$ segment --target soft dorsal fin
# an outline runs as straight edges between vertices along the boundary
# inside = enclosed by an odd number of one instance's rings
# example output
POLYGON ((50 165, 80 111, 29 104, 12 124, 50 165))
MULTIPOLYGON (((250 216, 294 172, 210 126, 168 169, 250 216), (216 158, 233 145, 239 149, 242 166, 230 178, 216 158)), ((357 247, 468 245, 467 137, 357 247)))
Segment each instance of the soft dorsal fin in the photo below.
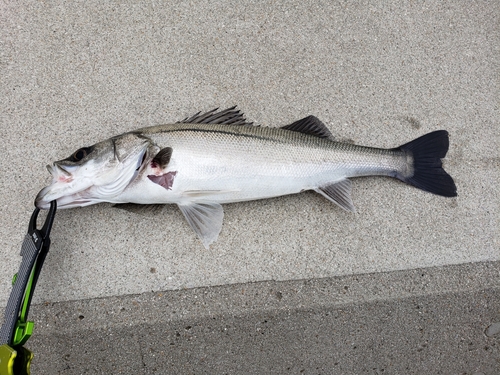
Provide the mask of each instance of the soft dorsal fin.
POLYGON ((253 125, 253 123, 247 123, 243 113, 235 108, 237 107, 233 105, 233 107, 217 112, 218 108, 212 110, 202 114, 199 112, 192 116, 187 118, 177 123, 206 124, 217 124, 240 125, 253 125))
POLYGON ((281 127, 284 129, 302 133, 316 136, 322 138, 334 139, 331 133, 328 129, 319 119, 311 115, 288 125, 281 127))
POLYGON ((168 164, 171 158, 173 150, 171 147, 167 147, 162 149, 158 152, 153 159, 153 163, 154 161, 161 169, 165 168, 168 164))

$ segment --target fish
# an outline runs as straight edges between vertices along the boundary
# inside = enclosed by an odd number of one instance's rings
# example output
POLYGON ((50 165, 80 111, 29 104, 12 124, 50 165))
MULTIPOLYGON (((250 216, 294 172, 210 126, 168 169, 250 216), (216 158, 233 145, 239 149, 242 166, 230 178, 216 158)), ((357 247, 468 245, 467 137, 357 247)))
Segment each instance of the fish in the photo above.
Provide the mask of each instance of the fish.
POLYGON ((385 176, 392 177, 427 192, 446 197, 457 197, 457 188, 452 178, 441 166, 449 147, 448 131, 438 130, 424 135, 399 147, 387 149, 368 147, 336 141, 329 129, 316 117, 311 115, 282 127, 266 127, 247 122, 243 113, 234 106, 224 110, 214 109, 204 113, 199 112, 176 123, 140 128, 76 150, 72 155, 47 166, 53 181, 38 193, 34 204, 41 209, 48 209, 51 201, 56 200, 59 209, 88 206, 106 201, 116 205, 153 205, 176 204, 193 230, 207 249, 216 241, 222 228, 224 214, 221 204, 270 198, 313 190, 348 212, 356 212, 351 196, 352 185, 350 178, 365 176, 385 176))

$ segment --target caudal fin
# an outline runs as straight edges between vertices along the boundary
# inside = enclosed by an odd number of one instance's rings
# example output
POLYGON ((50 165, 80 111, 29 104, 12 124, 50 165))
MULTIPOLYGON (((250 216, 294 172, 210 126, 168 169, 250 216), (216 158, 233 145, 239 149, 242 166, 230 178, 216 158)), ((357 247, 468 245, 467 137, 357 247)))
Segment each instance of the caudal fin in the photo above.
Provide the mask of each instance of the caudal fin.
POLYGON ((439 130, 427 134, 397 148, 412 155, 414 164, 413 167, 413 174, 410 178, 400 175, 396 176, 403 181, 425 191, 447 197, 452 197, 457 196, 457 190, 454 182, 452 178, 442 167, 441 159, 445 157, 449 147, 449 143, 448 132, 444 130, 439 130))

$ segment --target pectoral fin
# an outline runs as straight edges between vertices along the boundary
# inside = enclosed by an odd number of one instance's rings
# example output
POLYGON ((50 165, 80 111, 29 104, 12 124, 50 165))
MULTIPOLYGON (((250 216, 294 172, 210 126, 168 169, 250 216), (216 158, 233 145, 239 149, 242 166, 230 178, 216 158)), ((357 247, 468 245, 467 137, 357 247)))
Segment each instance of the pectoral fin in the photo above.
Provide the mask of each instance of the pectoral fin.
POLYGON ((220 204, 211 202, 197 202, 183 205, 179 204, 178 206, 191 227, 203 243, 208 250, 210 244, 216 241, 222 228, 223 216, 223 209, 220 204))
POLYGON ((224 194, 238 192, 242 190, 236 189, 227 189, 225 190, 188 190, 183 192, 183 196, 184 196, 191 199, 196 198, 205 198, 210 199, 209 196, 219 195, 224 194))
POLYGON ((351 184, 350 180, 346 179, 339 182, 321 187, 314 190, 319 193, 331 201, 347 211, 355 212, 355 208, 352 201, 351 196, 351 184))
POLYGON ((153 163, 157 165, 162 169, 166 167, 170 161, 172 154, 173 150, 171 147, 167 147, 162 149, 158 152, 153 159, 153 163))

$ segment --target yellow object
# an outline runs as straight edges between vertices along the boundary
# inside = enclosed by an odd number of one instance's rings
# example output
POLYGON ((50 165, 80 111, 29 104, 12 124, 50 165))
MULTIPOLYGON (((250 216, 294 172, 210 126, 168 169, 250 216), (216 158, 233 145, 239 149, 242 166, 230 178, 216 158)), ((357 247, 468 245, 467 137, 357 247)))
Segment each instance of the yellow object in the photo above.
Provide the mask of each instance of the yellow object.
POLYGON ((30 375, 30 365, 33 357, 33 353, 23 347, 17 347, 15 349, 5 344, 0 346, 0 375, 30 375))

